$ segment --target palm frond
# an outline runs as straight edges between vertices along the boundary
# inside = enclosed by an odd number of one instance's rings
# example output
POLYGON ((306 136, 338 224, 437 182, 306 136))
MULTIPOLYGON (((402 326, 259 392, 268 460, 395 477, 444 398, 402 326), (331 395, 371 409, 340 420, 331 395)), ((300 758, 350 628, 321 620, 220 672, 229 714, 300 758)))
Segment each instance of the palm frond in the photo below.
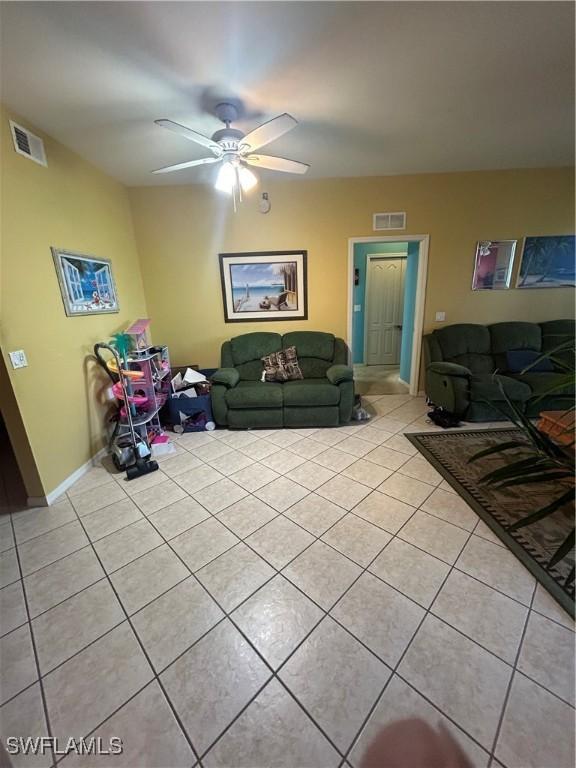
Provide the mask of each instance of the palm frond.
POLYGON ((468 463, 472 463, 480 459, 490 455, 515 448, 519 448, 526 447, 526 441, 507 441, 507 442, 493 446, 478 452, 468 459, 468 463))
POLYGON ((522 373, 526 373, 544 360, 548 359, 555 363, 560 365, 570 371, 573 370, 566 364, 554 357, 555 354, 559 352, 570 351, 573 349, 573 340, 565 340, 549 351, 543 353, 536 359, 522 370, 522 373))
POLYGON ((500 381, 496 378, 496 382, 510 411, 507 411, 496 403, 488 403, 493 407, 500 411, 507 419, 511 419, 515 425, 525 433, 534 447, 540 452, 549 455, 558 455, 562 453, 561 449, 546 435, 538 430, 529 418, 518 408, 514 402, 509 399, 500 381))
POLYGON ((514 531, 531 524, 547 516, 561 507, 572 499, 574 494, 573 490, 570 490, 544 507, 511 525, 506 529, 509 531, 514 531))
POLYGON ((573 473, 568 471, 558 471, 560 472, 537 475, 533 475, 522 478, 513 478, 501 482, 495 486, 499 489, 503 489, 514 486, 527 484, 549 482, 573 477, 573 473))
MULTIPOLYGON (((494 401, 488 404, 498 410, 509 419, 526 437, 528 442, 513 440, 481 450, 469 459, 468 463, 517 448, 523 448, 533 453, 527 457, 490 471, 480 478, 480 482, 492 485, 500 490, 517 486, 526 486, 574 478, 574 452, 559 445, 546 434, 540 431, 517 405, 507 396, 501 380, 495 375, 494 379, 500 389, 506 408, 494 401)), ((554 513, 571 500, 574 492, 571 487, 545 506, 509 527, 510 532, 532 524, 554 513)), ((548 567, 552 567, 566 556, 574 546, 574 528, 551 558, 548 567)), ((561 382, 554 385, 541 396, 564 387, 568 381, 574 382, 574 371, 558 360, 559 365, 568 371, 561 382)), ((565 582, 569 585, 574 579, 574 567, 565 582)), ((528 370, 550 354, 540 357, 524 370, 528 370)), ((561 351, 567 348, 567 343, 563 342, 553 351, 561 351)))
POLYGON ((547 567, 552 568, 570 552, 574 546, 575 542, 575 530, 573 529, 568 535, 563 543, 557 550, 550 560, 547 567))
POLYGON ((537 402, 554 393, 563 390, 567 389, 568 386, 570 386, 574 389, 575 380, 574 376, 570 375, 569 380, 563 380, 556 383, 547 388, 536 397, 532 401, 537 402))
POLYGON ((557 466, 549 461, 546 457, 534 456, 498 468, 489 472, 480 478, 480 482, 488 484, 492 484, 510 476, 517 476, 525 474, 530 474, 541 469, 554 468, 557 466))

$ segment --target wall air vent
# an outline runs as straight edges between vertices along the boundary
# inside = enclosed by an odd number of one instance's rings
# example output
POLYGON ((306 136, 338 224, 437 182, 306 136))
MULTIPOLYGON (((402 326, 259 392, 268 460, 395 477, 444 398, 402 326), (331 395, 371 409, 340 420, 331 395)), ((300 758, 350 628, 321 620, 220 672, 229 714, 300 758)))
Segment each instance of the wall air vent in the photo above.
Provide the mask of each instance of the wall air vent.
POLYGON ((42 139, 23 127, 11 120, 9 120, 15 151, 20 154, 44 166, 47 166, 46 156, 42 139))
POLYGON ((392 230, 405 230, 406 226, 406 212, 387 212, 385 213, 377 213, 373 214, 373 231, 392 230))

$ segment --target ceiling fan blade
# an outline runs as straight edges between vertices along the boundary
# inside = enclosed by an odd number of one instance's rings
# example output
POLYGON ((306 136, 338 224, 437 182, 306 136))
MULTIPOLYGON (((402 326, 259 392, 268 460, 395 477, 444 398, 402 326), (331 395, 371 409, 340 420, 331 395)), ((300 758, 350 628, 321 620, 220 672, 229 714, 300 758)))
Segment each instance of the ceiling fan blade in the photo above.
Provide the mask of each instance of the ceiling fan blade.
POLYGON ((220 158, 216 157, 207 157, 199 159, 180 163, 160 168, 151 172, 154 174, 160 174, 167 173, 192 167, 207 164, 215 163, 220 161, 220 158))
POLYGON ((311 165, 300 162, 284 158, 267 155, 247 155, 244 159, 247 163, 261 168, 291 173, 302 174, 306 173, 311 165))
POLYGON ((283 113, 258 127, 246 135, 241 141, 241 149, 248 151, 253 151, 275 140, 293 128, 298 124, 297 120, 287 113, 283 113))
POLYGON ((193 130, 168 119, 160 119, 155 121, 156 124, 167 129, 172 131, 177 134, 208 148, 216 154, 220 155, 222 154, 222 150, 220 146, 210 138, 193 130))

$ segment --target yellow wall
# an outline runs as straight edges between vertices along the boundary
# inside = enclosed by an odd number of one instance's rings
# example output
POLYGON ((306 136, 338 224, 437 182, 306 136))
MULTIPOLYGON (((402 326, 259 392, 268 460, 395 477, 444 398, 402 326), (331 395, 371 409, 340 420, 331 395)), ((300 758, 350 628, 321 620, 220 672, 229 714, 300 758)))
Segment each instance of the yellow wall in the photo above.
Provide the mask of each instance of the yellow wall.
MULTIPOLYGON (((103 340, 146 312, 129 204, 125 188, 49 137, 44 136, 48 165, 47 169, 15 153, 9 132, 8 113, 3 109, 0 115, 1 160, 0 345, 44 493, 50 492, 103 446, 102 409, 96 402, 103 379, 88 358, 94 343, 103 340), (74 317, 66 317, 50 249, 51 245, 111 259, 120 302, 120 314, 74 317), (7 352, 21 348, 25 349, 29 364, 27 368, 12 371, 7 352)), ((29 495, 40 495, 23 449, 17 450, 23 435, 12 434, 29 495)), ((13 118, 37 134, 42 134, 24 120, 13 118)), ((12 431, 17 423, 13 413, 7 422, 12 431)), ((10 408, 5 397, 2 408, 10 408)))
POLYGON ((328 331, 347 337, 347 265, 349 237, 371 237, 373 212, 406 210, 408 228, 404 234, 430 234, 430 245, 425 330, 435 327, 435 311, 446 311, 446 323, 469 322, 488 323, 511 319, 536 321, 573 316, 574 291, 570 288, 471 292, 471 284, 476 240, 521 238, 525 235, 566 234, 574 233, 574 175, 571 169, 525 170, 281 182, 268 183, 260 189, 270 192, 272 211, 264 216, 257 211, 258 194, 251 196, 233 214, 230 201, 206 186, 139 187, 129 190, 148 305, 156 339, 170 345, 173 363, 197 363, 207 367, 218 366, 220 342, 234 335, 257 330, 284 331, 305 328, 328 331), (309 321, 224 324, 218 252, 308 249, 309 321))

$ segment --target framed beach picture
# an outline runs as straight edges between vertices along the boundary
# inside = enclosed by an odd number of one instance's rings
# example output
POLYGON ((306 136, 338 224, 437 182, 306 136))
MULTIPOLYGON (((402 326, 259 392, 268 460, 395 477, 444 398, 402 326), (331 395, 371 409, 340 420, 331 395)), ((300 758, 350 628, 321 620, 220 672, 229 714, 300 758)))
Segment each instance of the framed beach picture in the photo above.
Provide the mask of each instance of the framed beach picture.
POLYGON ((110 260, 77 253, 52 247, 51 249, 58 278, 66 315, 70 316, 91 315, 105 313, 116 313, 120 310, 110 260))
POLYGON ((249 253, 219 253, 225 322, 239 322, 307 319, 307 251, 272 251, 249 253))
POLYGON ((517 288, 544 288, 568 286, 575 286, 575 252, 576 236, 557 236, 525 237, 524 245, 517 283, 517 288))
POLYGON ((497 290, 510 288, 510 284, 517 240, 486 240, 477 242, 472 286, 472 290, 497 290))

